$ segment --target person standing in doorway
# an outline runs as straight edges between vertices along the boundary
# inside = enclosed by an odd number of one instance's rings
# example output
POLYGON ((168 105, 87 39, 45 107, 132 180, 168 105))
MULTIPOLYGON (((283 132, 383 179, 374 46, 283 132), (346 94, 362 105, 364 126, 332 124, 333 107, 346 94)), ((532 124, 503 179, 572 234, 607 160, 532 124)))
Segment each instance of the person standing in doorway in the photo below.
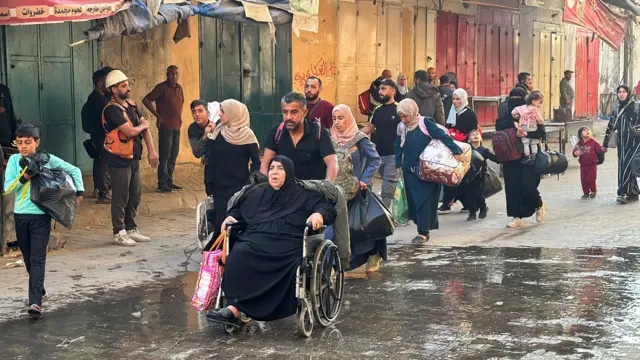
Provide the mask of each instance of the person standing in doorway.
POLYGON ((141 197, 141 184, 139 162, 142 157, 142 139, 147 146, 149 163, 154 170, 158 167, 158 159, 149 130, 149 123, 144 117, 143 113, 131 99, 131 90, 128 79, 125 74, 118 70, 113 70, 106 76, 106 85, 113 97, 104 109, 102 122, 106 133, 103 155, 109 165, 113 190, 112 195, 111 213, 114 236, 113 240, 116 244, 126 246, 134 246, 139 242, 149 242, 150 238, 143 235, 138 231, 135 221, 137 210, 141 197))
POLYGON ((89 134, 93 148, 93 153, 88 155, 93 159, 93 177, 94 189, 97 193, 97 203, 111 203, 111 198, 109 194, 110 184, 109 166, 102 155, 102 149, 104 145, 105 135, 105 131, 102 122, 102 113, 110 98, 105 84, 107 73, 101 69, 97 71, 93 74, 93 78, 94 90, 88 97, 81 111, 83 130, 89 134))
POLYGON ((453 94, 456 89, 450 86, 450 80, 448 76, 444 75, 440 77, 440 84, 438 88, 442 100, 444 112, 445 116, 449 116, 451 108, 453 104, 453 94))
POLYGON ((397 114, 397 103, 394 101, 397 90, 396 84, 391 80, 384 80, 380 82, 379 95, 383 103, 375 109, 370 118, 369 123, 361 131, 370 136, 375 130, 376 134, 374 141, 376 148, 381 159, 381 165, 378 171, 383 180, 381 197, 386 206, 390 207, 392 201, 394 196, 398 173, 395 165, 394 146, 398 126, 400 120, 397 114))
POLYGON ((1 83, 0 85, 0 145, 6 147, 11 147, 12 143, 15 138, 15 133, 17 126, 17 119, 15 113, 9 88, 1 83))
POLYGON ((172 65, 167 68, 167 80, 159 84, 143 99, 143 103, 150 112, 156 116, 159 136, 159 155, 160 157, 158 169, 158 191, 163 193, 182 190, 182 187, 175 184, 173 180, 173 176, 180 145, 180 130, 182 122, 181 116, 184 103, 183 88, 178 84, 179 74, 178 66, 172 65), (156 107, 153 106, 152 102, 156 102, 156 107))
MULTIPOLYGON (((437 123, 444 126, 445 124, 445 119, 443 102, 441 98, 439 90, 432 83, 433 81, 431 76, 428 71, 420 70, 414 73, 414 81, 415 85, 413 89, 408 93, 406 97, 415 101, 419 108, 420 116, 431 118, 437 123)), ((435 76, 435 69, 432 75, 435 76)))
POLYGON ((312 76, 307 79, 305 85, 305 96, 307 100, 308 112, 304 119, 319 122, 329 130, 333 125, 332 112, 334 106, 328 101, 321 99, 320 95, 323 89, 322 85, 322 81, 319 77, 312 76))
POLYGON ((260 172, 266 175, 272 160, 277 155, 284 155, 293 161, 296 169, 296 177, 302 180, 317 180, 326 179, 334 182, 337 175, 338 169, 337 158, 329 130, 319 124, 305 119, 307 111, 307 101, 304 95, 294 92, 287 94, 282 98, 281 103, 283 118, 283 123, 275 124, 271 129, 265 142, 265 148, 263 158, 261 163, 260 172))
POLYGON ((573 71, 569 70, 564 71, 564 76, 560 83, 560 107, 571 110, 574 102, 575 94, 574 90, 571 84, 572 77, 573 75, 573 71))
POLYGON ((436 75, 436 69, 432 67, 429 67, 427 70, 427 82, 430 84, 435 85, 436 75))

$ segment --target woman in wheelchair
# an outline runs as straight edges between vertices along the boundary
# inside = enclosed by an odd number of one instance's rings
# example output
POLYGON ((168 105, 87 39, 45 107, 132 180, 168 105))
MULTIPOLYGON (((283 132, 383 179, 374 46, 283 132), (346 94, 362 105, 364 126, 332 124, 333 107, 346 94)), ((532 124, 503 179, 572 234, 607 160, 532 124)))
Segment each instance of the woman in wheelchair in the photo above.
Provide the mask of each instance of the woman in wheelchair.
POLYGON ((273 158, 268 171, 268 182, 254 187, 238 205, 228 211, 228 215, 223 224, 239 222, 247 225, 235 238, 232 249, 227 258, 222 286, 228 306, 207 315, 217 322, 238 324, 241 312, 253 319, 261 321, 270 321, 284 318, 295 314, 297 310, 296 287, 296 271, 302 262, 303 233, 307 223, 311 223, 314 230, 319 230, 324 225, 331 225, 336 217, 335 207, 319 193, 304 189, 295 179, 293 162, 288 158, 280 155, 273 158))

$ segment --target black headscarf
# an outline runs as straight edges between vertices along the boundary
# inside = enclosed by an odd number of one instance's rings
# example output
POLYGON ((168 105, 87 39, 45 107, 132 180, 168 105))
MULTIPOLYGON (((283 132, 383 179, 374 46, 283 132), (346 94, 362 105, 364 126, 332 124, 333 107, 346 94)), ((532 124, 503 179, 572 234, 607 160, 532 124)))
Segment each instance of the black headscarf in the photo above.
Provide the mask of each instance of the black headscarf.
POLYGON ((631 91, 629 87, 625 85, 620 85, 616 90, 616 94, 618 93, 620 89, 625 89, 628 95, 626 99, 626 100, 623 101, 618 98, 619 102, 619 108, 621 109, 628 104, 631 99, 631 91))
POLYGON ((243 216, 247 222, 254 224, 268 222, 288 215, 299 210, 306 200, 305 192, 301 185, 298 184, 295 177, 294 164, 288 157, 281 155, 277 155, 272 160, 270 165, 274 162, 278 162, 282 164, 286 174, 285 181, 280 189, 275 189, 268 184, 258 187, 249 195, 243 208, 243 216))
POLYGON ((520 87, 516 87, 511 90, 507 99, 506 103, 502 103, 499 108, 498 114, 499 116, 496 121, 495 128, 498 132, 499 131, 515 127, 512 112, 517 106, 520 106, 525 104, 526 91, 520 87))
POLYGON ((508 99, 508 106, 509 114, 517 107, 525 104, 526 103, 525 99, 527 95, 526 91, 523 88, 519 87, 515 87, 510 91, 508 99))

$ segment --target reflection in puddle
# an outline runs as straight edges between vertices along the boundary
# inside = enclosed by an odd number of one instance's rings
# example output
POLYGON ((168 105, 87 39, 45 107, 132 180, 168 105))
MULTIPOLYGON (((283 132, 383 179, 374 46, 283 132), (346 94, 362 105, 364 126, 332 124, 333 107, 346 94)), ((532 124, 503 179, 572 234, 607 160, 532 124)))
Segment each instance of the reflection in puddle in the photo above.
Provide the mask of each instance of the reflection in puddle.
POLYGON ((194 271, 167 282, 105 294, 89 302, 48 314, 39 322, 31 323, 23 319, 0 324, 0 346, 9 358, 95 358, 108 352, 108 358, 130 359, 211 358, 223 353, 246 358, 262 357, 280 359, 388 357, 400 359, 431 358, 484 358, 569 359, 590 357, 608 359, 633 358, 640 347, 640 249, 587 249, 402 247, 393 250, 393 260, 384 264, 381 272, 347 280, 344 307, 337 323, 326 330, 317 326, 311 339, 303 340, 298 337, 294 318, 269 323, 253 322, 235 336, 224 335, 190 306, 197 275, 194 271), (81 336, 85 338, 62 349, 55 345, 81 336))

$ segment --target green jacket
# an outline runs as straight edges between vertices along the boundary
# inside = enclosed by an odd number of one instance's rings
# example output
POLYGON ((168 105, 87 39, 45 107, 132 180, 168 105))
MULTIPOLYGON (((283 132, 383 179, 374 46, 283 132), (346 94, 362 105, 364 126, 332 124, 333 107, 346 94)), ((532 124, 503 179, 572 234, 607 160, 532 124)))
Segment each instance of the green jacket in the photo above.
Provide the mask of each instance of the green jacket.
MULTIPOLYGON (((349 263, 351 254, 350 245, 350 235, 348 219, 348 211, 346 197, 343 190, 332 182, 327 180, 299 180, 299 182, 305 189, 321 193, 330 201, 335 204, 337 214, 333 225, 334 233, 334 239, 332 240, 338 248, 338 252, 344 269, 349 269, 349 263)), ((228 211, 244 200, 244 194, 250 189, 267 180, 265 176, 255 176, 253 173, 251 178, 252 182, 233 195, 226 206, 228 211)))
MULTIPOLYGON (((14 214, 46 214, 38 206, 31 202, 30 197, 30 181, 21 176, 22 169, 20 167, 19 162, 22 157, 20 154, 14 154, 9 158, 5 174, 5 180, 4 185, 5 195, 16 192, 14 208, 14 214), (15 187, 10 187, 18 180, 15 187)), ((44 166, 48 168, 59 168, 70 174, 73 179, 78 195, 82 195, 84 191, 82 176, 80 169, 51 154, 49 160, 44 166)))

